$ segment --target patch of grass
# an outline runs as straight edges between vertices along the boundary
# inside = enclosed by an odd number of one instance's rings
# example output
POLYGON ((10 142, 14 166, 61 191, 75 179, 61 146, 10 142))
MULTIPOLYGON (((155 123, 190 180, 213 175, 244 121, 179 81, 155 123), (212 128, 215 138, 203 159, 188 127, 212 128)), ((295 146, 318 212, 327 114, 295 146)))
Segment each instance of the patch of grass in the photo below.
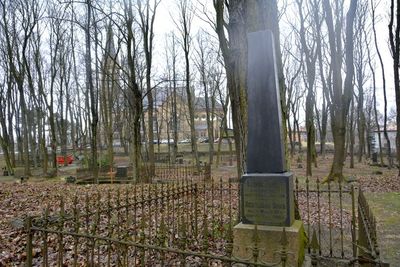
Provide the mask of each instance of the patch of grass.
POLYGON ((375 215, 378 225, 377 224, 378 238, 378 243, 381 250, 382 259, 388 262, 393 266, 400 266, 400 249, 399 251, 400 238, 399 234, 400 230, 400 192, 388 192, 384 193, 365 193, 366 197, 374 215, 375 215))

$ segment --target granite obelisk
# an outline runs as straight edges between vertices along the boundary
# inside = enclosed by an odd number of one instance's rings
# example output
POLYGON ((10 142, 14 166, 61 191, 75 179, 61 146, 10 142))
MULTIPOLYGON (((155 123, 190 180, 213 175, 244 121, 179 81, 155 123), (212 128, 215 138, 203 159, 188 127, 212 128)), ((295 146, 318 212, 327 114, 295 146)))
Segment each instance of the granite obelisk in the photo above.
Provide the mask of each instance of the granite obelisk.
POLYGON ((293 180, 291 172, 286 172, 282 125, 281 109, 273 35, 271 31, 248 33, 248 134, 247 157, 247 169, 241 180, 241 208, 242 222, 262 225, 281 226, 291 226, 294 220, 293 180))
POLYGON ((303 262, 304 242, 304 230, 302 222, 294 219, 293 175, 286 170, 281 111, 273 33, 268 31, 253 32, 248 34, 248 64, 247 81, 248 103, 248 125, 247 164, 246 173, 240 178, 240 206, 241 222, 234 227, 234 256, 238 258, 248 258, 248 248, 254 246, 252 237, 254 233, 255 225, 257 225, 258 238, 263 245, 263 261, 274 262, 274 251, 278 251, 281 247, 280 241, 283 228, 285 228, 289 242, 288 248, 295 256, 288 261, 288 266, 298 266, 303 262))

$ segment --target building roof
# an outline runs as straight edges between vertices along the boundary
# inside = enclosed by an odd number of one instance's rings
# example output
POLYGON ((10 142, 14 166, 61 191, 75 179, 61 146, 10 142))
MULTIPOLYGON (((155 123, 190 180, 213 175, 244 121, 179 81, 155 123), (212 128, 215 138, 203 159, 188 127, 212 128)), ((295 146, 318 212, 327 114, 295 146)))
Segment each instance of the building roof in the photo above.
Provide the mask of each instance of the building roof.
MULTIPOLYGON (((160 87, 155 90, 154 91, 153 95, 154 103, 155 108, 160 107, 164 104, 171 95, 173 93, 171 88, 165 87, 160 87)), ((194 103, 196 112, 197 111, 205 110, 206 107, 205 102, 205 98, 203 97, 195 97, 195 101, 194 103)), ((187 102, 185 87, 176 87, 176 91, 177 97, 180 101, 187 102)), ((147 111, 148 101, 147 97, 143 99, 143 109, 147 111)), ((222 104, 216 100, 215 107, 218 110, 222 110, 222 104)))

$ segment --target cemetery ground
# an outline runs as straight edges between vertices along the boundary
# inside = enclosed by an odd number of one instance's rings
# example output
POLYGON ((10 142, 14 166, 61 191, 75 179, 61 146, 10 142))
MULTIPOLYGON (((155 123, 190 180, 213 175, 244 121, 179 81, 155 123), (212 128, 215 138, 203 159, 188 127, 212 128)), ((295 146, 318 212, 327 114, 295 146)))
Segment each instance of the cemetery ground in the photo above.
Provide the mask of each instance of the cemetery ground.
MULTIPOLYGON (((35 216, 42 213, 45 208, 49 207, 50 213, 59 211, 60 195, 65 197, 66 210, 72 208, 72 200, 75 194, 82 203, 87 195, 94 198, 98 192, 105 193, 109 192, 114 202, 118 191, 124 192, 126 185, 107 184, 97 185, 83 185, 67 184, 62 178, 73 174, 76 166, 60 167, 58 177, 50 179, 40 177, 33 177, 22 184, 17 182, 11 177, 0 177, 0 266, 19 266, 26 260, 25 246, 27 237, 23 234, 23 220, 28 216, 35 216)), ((400 209, 400 180, 397 176, 397 170, 369 165, 367 162, 356 163, 354 169, 349 169, 346 161, 344 174, 352 180, 356 180, 355 184, 363 188, 368 201, 377 220, 378 236, 378 242, 381 252, 381 258, 393 266, 400 266, 400 209)), ((221 178, 225 183, 235 176, 236 166, 230 166, 226 156, 218 168, 212 166, 212 176, 217 186, 221 178)), ((311 187, 318 179, 322 180, 328 173, 332 157, 329 155, 325 158, 318 157, 318 167, 313 169, 313 175, 310 179, 309 183, 311 187)), ((306 186, 305 170, 294 159, 290 168, 298 180, 298 187, 306 186)), ((221 193, 221 202, 231 202, 235 215, 237 211, 237 194, 224 195, 224 200, 221 193)), ((302 219, 306 220, 308 215, 311 222, 315 219, 316 214, 301 213, 302 219)), ((128 161, 126 157, 116 157, 115 162, 123 164, 128 161)), ((344 201, 342 206, 346 210, 351 211, 351 202, 344 201)), ((332 224, 339 224, 337 214, 333 214, 332 224)), ((299 201, 300 210, 305 210, 304 206, 309 204, 303 201, 299 201)), ((207 151, 207 144, 201 144, 200 150, 207 151)), ((338 200, 332 199, 332 206, 339 206, 338 200)), ((160 146, 160 152, 167 151, 166 146, 160 146)), ((348 218, 344 218, 342 223, 346 224, 350 223, 348 218)), ((326 208, 326 203, 321 203, 321 209, 326 208)), ((345 239, 349 239, 349 233, 345 232, 345 239)), ((224 217, 228 217, 228 213, 225 209, 224 217)), ((214 244, 217 248, 225 244, 214 244)), ((215 198, 219 197, 216 189, 215 198)), ((34 250, 34 255, 41 252, 34 250)), ((0 165, 4 166, 1 158, 0 160, 0 165)), ((212 239, 219 243, 220 239, 212 239)), ((179 149, 186 149, 184 145, 179 149)), ((304 159, 302 165, 305 165, 304 159)))

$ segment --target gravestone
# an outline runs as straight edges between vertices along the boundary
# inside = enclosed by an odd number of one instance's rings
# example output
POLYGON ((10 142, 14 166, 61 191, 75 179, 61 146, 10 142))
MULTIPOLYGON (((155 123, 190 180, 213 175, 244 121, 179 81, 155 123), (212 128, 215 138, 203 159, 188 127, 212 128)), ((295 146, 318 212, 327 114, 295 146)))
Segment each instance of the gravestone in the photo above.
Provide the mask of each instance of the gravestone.
POLYGON ((128 167, 126 166, 117 166, 116 171, 115 177, 118 179, 122 180, 126 180, 124 179, 127 178, 128 172, 128 167))
POLYGON ((241 200, 242 222, 262 225, 285 226, 291 226, 294 220, 293 179, 292 174, 286 171, 283 137, 280 99, 274 45, 272 32, 268 31, 248 33, 248 134, 247 157, 247 169, 241 180, 241 200))
POLYGON ((286 170, 279 88, 273 35, 271 31, 261 31, 248 34, 248 68, 247 79, 248 113, 247 172, 240 178, 240 200, 241 222, 234 227, 234 256, 240 258, 248 258, 248 248, 252 246, 252 235, 256 224, 260 242, 264 246, 263 261, 274 262, 274 251, 281 249, 280 239, 284 226, 289 241, 288 250, 296 255, 289 261, 289 266, 296 266, 302 262, 302 250, 304 251, 303 225, 301 221, 295 221, 294 212, 293 175, 286 170))
POLYGON ((373 164, 377 164, 378 162, 378 154, 379 153, 376 152, 372 153, 372 162, 373 164))

